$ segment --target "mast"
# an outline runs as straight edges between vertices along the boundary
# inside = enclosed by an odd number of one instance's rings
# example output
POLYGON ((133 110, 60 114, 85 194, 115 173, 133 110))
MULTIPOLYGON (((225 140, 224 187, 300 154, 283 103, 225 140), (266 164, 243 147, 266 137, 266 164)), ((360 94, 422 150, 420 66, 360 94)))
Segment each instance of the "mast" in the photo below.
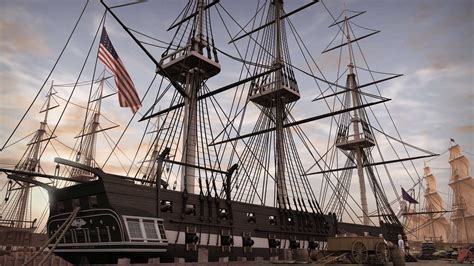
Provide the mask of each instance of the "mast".
POLYGON ((209 9, 209 5, 205 5, 205 0, 198 0, 195 2, 189 2, 190 5, 195 3, 194 21, 185 26, 183 24, 189 22, 186 18, 169 29, 177 27, 177 33, 179 37, 189 33, 189 37, 186 44, 181 47, 181 41, 176 39, 172 40, 179 42, 174 46, 170 45, 164 53, 157 67, 157 73, 164 76, 168 77, 172 83, 180 83, 184 91, 179 93, 183 96, 184 114, 184 118, 181 125, 182 139, 182 155, 181 162, 183 166, 181 173, 181 190, 190 193, 195 193, 196 165, 200 163, 200 158, 198 153, 198 149, 207 149, 201 139, 209 137, 198 135, 198 130, 206 126, 199 118, 202 111, 198 105, 198 96, 205 81, 219 73, 221 68, 218 62, 216 49, 211 47, 214 43, 210 26, 209 9), (207 57, 203 54, 207 50, 207 57))
MULTIPOLYGON (((13 182, 11 179, 8 184, 7 194, 5 200, 1 207, 1 216, 0 225, 6 225, 15 228, 30 228, 34 229, 36 220, 32 221, 31 207, 32 197, 31 192, 32 184, 27 182, 13 182)), ((45 108, 39 112, 44 112, 44 118, 34 136, 28 144, 27 148, 22 158, 15 167, 14 169, 31 172, 40 172, 41 168, 40 163, 40 153, 42 149, 42 145, 43 141, 47 140, 47 135, 46 130, 49 110, 50 110, 58 106, 51 107, 51 98, 55 93, 53 89, 53 81, 46 97, 47 97, 44 107, 45 108)), ((23 177, 27 179, 32 179, 35 177, 27 175, 23 177)))
MULTIPOLYGON (((190 166, 184 166, 184 171, 182 171, 182 176, 181 187, 183 191, 185 190, 190 193, 194 193, 196 175, 194 165, 196 164, 197 142, 197 129, 198 131, 197 122, 197 95, 201 85, 202 79, 198 69, 187 72, 186 76, 186 80, 184 88, 187 95, 184 99, 185 109, 185 113, 183 125, 184 125, 183 152, 182 162, 190 166)), ((203 7, 204 7, 203 0, 197 0, 197 17, 195 27, 196 25, 196 36, 191 39, 190 45, 192 50, 202 54, 202 50, 203 44, 202 45, 203 7)))
MULTIPOLYGON (((364 148, 371 147, 375 145, 370 131, 365 121, 365 115, 362 109, 357 108, 353 112, 352 118, 348 121, 348 125, 343 126, 345 133, 338 135, 336 146, 343 150, 348 150, 353 152, 355 156, 355 164, 356 164, 360 193, 360 200, 364 225, 369 225, 370 221, 368 214, 368 207, 366 191, 366 187, 364 173, 364 148), (352 134, 349 134, 349 129, 352 123, 352 134)), ((349 73, 347 76, 346 87, 350 89, 350 95, 353 107, 358 107, 361 105, 361 101, 357 86, 356 77, 354 70, 352 43, 349 28, 349 23, 347 15, 345 15, 343 27, 343 33, 345 36, 348 46, 349 61, 348 68, 349 73)))
MULTIPOLYGON (((361 146, 356 146, 356 156, 357 170, 359 181, 360 195, 361 203, 363 214, 363 221, 365 225, 369 225, 368 208, 366 190, 363 165, 362 150, 361 146)), ((351 89, 353 104, 353 106, 360 106, 359 96, 356 94, 357 88, 354 71, 353 73, 354 65, 352 59, 352 47, 347 18, 345 15, 346 23, 345 21, 347 39, 349 51, 349 56, 350 62, 348 66, 349 70, 349 77, 348 75, 349 86, 347 86, 351 89)), ((353 121, 354 139, 356 142, 360 141, 359 122, 360 124, 359 114, 359 110, 355 109, 353 115, 353 121)))
POLYGON ((276 171, 277 195, 279 201, 284 209, 286 206, 287 190, 285 178, 285 162, 284 137, 283 126, 285 107, 283 100, 280 94, 282 83, 282 72, 281 65, 282 67, 281 44, 281 19, 280 19, 283 2, 283 0, 274 0, 275 24, 275 63, 275 67, 279 68, 276 72, 276 88, 277 94, 275 106, 273 110, 275 118, 276 129, 275 133, 276 137, 275 143, 276 147, 275 151, 276 171))
MULTIPOLYGON (((271 6, 267 20, 270 26, 266 30, 264 37, 269 39, 261 42, 269 46, 267 48, 272 55, 270 64, 277 70, 265 78, 257 80, 250 89, 249 100, 269 110, 267 114, 275 125, 274 148, 275 179, 276 191, 276 199, 279 207, 285 209, 291 205, 288 195, 287 182, 288 177, 286 168, 290 163, 286 157, 288 152, 285 148, 286 139, 289 138, 287 131, 284 126, 287 117, 286 110, 286 105, 296 101, 300 98, 295 78, 291 69, 286 64, 285 59, 289 61, 289 54, 286 37, 282 29, 284 26, 282 18, 283 0, 275 0, 271 2, 271 6)), ((263 56, 259 55, 259 59, 264 60, 268 60, 263 56)))
MULTIPOLYGON (((161 129, 160 126, 160 116, 157 116, 156 120, 155 135, 154 140, 152 144, 152 146, 150 150, 151 154, 147 160, 143 162, 142 167, 145 167, 143 176, 143 180, 148 181, 147 185, 152 186, 153 186, 154 183, 158 174, 157 171, 157 162, 159 158, 160 154, 159 135, 161 129)), ((164 186, 167 187, 167 184, 164 186)))
POLYGON ((451 176, 449 181, 449 185, 453 191, 451 220, 453 224, 453 232, 452 236, 454 241, 460 243, 472 243, 474 236, 474 181, 470 175, 470 163, 467 157, 462 154, 460 146, 452 141, 449 150, 450 152, 449 161, 452 171, 451 176))
MULTIPOLYGON (((103 96, 103 89, 105 78, 105 70, 102 77, 97 90, 97 98, 90 101, 90 103, 94 102, 94 106, 90 109, 86 111, 86 120, 88 116, 87 113, 92 113, 91 118, 87 126, 83 128, 80 135, 75 138, 80 138, 80 144, 79 149, 76 155, 76 161, 88 166, 95 167, 95 160, 97 137, 97 132, 106 130, 111 128, 104 129, 100 129, 101 104, 103 96)), ((91 173, 81 170, 77 168, 73 168, 70 176, 76 179, 87 181, 91 180, 95 177, 91 173)))
POLYGON ((424 230, 430 232, 424 232, 423 237, 432 240, 447 240, 448 232, 448 223, 446 219, 442 214, 438 215, 443 212, 444 208, 444 204, 441 197, 437 191, 436 184, 436 178, 432 173, 429 166, 425 162, 424 173, 424 178, 426 182, 425 199, 425 209, 428 214, 427 224, 429 222, 429 230, 424 230))

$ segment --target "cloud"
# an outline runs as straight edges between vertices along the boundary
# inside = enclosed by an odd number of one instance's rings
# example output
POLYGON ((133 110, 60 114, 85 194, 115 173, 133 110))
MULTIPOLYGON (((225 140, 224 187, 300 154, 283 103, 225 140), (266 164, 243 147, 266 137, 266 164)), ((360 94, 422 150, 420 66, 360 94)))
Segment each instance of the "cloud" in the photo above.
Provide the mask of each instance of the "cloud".
POLYGON ((458 133, 467 134, 474 134, 474 125, 467 125, 463 126, 460 126, 456 128, 456 130, 458 133))
MULTIPOLYGON (((39 30, 34 28, 33 23, 25 23, 25 20, 14 21, 13 22, 9 16, 2 16, 0 19, 0 48, 3 56, 11 54, 25 53, 38 56, 48 56, 51 52, 44 37, 39 30)), ((20 9, 15 11, 23 14, 21 15, 25 17, 27 22, 29 15, 25 11, 20 9)))
MULTIPOLYGON (((474 112, 470 111, 474 98, 471 83, 472 41, 472 31, 466 28, 473 23, 467 13, 473 10, 471 0, 468 7, 451 3, 440 5, 429 2, 419 10, 407 5, 410 13, 403 14, 404 7, 377 16, 376 9, 383 6, 385 12, 390 3, 379 4, 366 8, 359 3, 360 9, 369 11, 368 19, 376 19, 367 23, 360 23, 365 26, 379 25, 382 30, 392 27, 396 36, 380 34, 363 42, 368 61, 378 70, 405 73, 407 76, 380 85, 383 95, 394 99, 388 105, 405 141, 441 154, 451 136, 461 143, 466 142, 466 150, 472 150, 472 140, 474 112), (397 23, 387 23, 387 16, 397 16, 397 23), (412 13, 420 10, 419 16, 412 13), (378 24, 378 19, 385 21, 378 24)), ((77 16, 75 8, 68 9, 62 5, 54 4, 47 9, 12 7, 0 10, 0 84, 2 91, 0 122, 0 134, 3 138, 22 115, 50 67, 52 58, 42 59, 51 52, 47 42, 50 42, 54 54, 58 51, 70 29, 52 31, 39 29, 47 24, 40 21, 48 21, 51 26, 64 18, 73 19, 77 16), (44 14, 55 13, 54 22, 44 14)), ((315 16, 295 16, 291 18, 296 27, 327 77, 333 80, 338 61, 337 53, 318 54, 333 37, 334 30, 327 34, 326 26, 330 24, 330 19, 323 9, 316 4, 314 9, 308 8, 305 12, 314 12, 315 16)), ((109 34, 142 96, 154 69, 151 63, 110 16, 107 23, 109 34)), ((86 52, 86 47, 94 34, 100 18, 100 13, 87 13, 90 19, 83 20, 68 48, 64 59, 53 74, 54 84, 74 82, 86 52)), ((132 6, 143 11, 138 18, 135 12, 120 11, 119 15, 130 27, 164 40, 171 40, 171 33, 160 25, 170 25, 168 13, 178 11, 181 6, 172 1, 162 8, 145 10, 146 5, 132 6)), ((59 137, 52 142, 62 157, 68 158, 69 150, 57 143, 57 139, 72 147, 83 122, 84 110, 70 106, 55 134, 59 137)), ((297 73, 303 99, 295 106, 293 114, 296 120, 327 112, 323 102, 314 103, 309 100, 317 94, 317 88, 310 78, 297 73)), ((313 144, 322 155, 327 149, 328 136, 334 138, 334 130, 330 133, 330 120, 326 119, 302 126, 313 144)), ((127 158, 134 155, 144 123, 133 123, 117 151, 120 160, 127 168, 130 164, 127 158)), ((239 66, 221 55, 222 74, 210 80, 208 84, 211 89, 236 81, 240 70, 239 66)), ((390 172, 396 184, 413 184, 409 178, 422 170, 422 160, 407 164, 410 174, 399 164, 390 164, 390 172)), ((103 113, 113 121, 125 126, 130 113, 117 107, 116 97, 104 100, 103 113)), ((234 48, 225 45, 229 38, 218 19, 214 19, 214 33, 218 47, 236 55, 234 48)), ((0 162, 15 164, 26 146, 26 139, 0 155, 0 162)), ((31 114, 38 118, 37 110, 32 110, 28 116, 28 124, 22 125, 14 141, 38 128, 38 121, 31 119, 31 114)), ((97 161, 101 166, 111 149, 103 135, 98 134, 97 161)), ((386 131, 393 136, 397 135, 381 104, 377 117, 386 131)), ((250 132, 259 114, 253 106, 248 112, 241 133, 250 132)), ((304 62, 287 27, 293 64, 301 67, 304 62)), ((394 159, 395 154, 388 142, 381 135, 379 139, 384 160, 394 159)), ((227 113, 232 103, 233 90, 215 97, 227 113)), ((113 155, 105 170, 116 173, 124 174, 119 160, 113 155)), ((246 21, 252 13, 231 1, 240 21, 246 21)), ((53 159, 56 155, 50 149, 48 155, 41 159, 50 174, 54 171, 53 159)), ((83 105, 89 90, 80 88, 74 93, 73 102, 83 105)), ((61 107, 51 112, 50 123, 51 129, 65 103, 60 101, 61 107)), ((318 197, 321 176, 313 176, 310 181, 318 197)), ((300 152, 304 167, 312 164, 312 160, 302 148, 300 152)), ((342 2, 328 2, 329 10, 343 10, 342 2)), ((116 141, 124 126, 106 132, 116 141)), ((359 198, 358 186, 354 183, 350 194, 357 202, 359 198)), ((88 65, 80 80, 89 80, 92 66, 88 65)), ((403 157, 407 157, 400 143, 395 143, 394 149, 403 157)), ((220 132, 222 126, 217 118, 212 122, 214 131, 220 132)), ((438 186, 448 192, 447 180, 440 179, 438 186)), ((382 172, 382 182, 388 194, 390 185, 382 172)), ((71 89, 58 90, 58 94, 67 98, 71 89)), ((432 161, 434 166, 448 167, 446 159, 439 163, 432 161)), ((166 98, 158 106, 166 107, 170 101, 166 98)), ((103 128, 107 127, 108 120, 101 120, 103 128)), ((382 160, 375 151, 374 160, 382 160)), ((300 5, 291 3, 286 10, 293 10, 292 5, 300 5)), ((349 205, 358 209, 350 198, 349 205)), ((368 80, 360 76, 362 82, 368 80)), ((225 157, 222 164, 228 163, 225 157)), ((0 183, 6 179, 1 176, 0 183)), ((144 104, 144 110, 150 105, 144 104)), ((441 177, 447 175, 435 173, 441 177)), ((241 151, 242 144, 237 149, 241 151)))

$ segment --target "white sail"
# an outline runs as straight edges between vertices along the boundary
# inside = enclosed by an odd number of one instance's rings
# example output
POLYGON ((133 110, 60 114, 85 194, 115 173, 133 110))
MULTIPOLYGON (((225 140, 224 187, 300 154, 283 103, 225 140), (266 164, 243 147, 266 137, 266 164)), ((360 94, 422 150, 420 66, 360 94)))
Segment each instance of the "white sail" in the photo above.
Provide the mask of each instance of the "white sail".
POLYGON ((455 144, 449 148, 450 153, 449 160, 452 171, 449 184, 453 192, 451 212, 452 232, 450 241, 461 243, 470 243, 474 242, 474 181, 470 175, 470 163, 467 157, 464 156, 461 152, 461 147, 457 144, 455 144))
POLYGON ((424 171, 424 178, 426 182, 425 201, 422 211, 418 213, 412 208, 408 208, 407 212, 412 214, 407 216, 405 224, 408 229, 408 240, 420 241, 427 240, 441 242, 446 242, 449 235, 449 225, 448 221, 444 215, 445 206, 443 201, 437 190, 436 178, 432 173, 429 166, 425 164, 424 171))
POLYGON ((425 208, 428 218, 429 224, 426 229, 425 238, 431 238, 438 241, 446 241, 448 236, 449 229, 449 225, 448 221, 444 215, 444 203, 442 199, 437 190, 436 179, 434 175, 432 174, 429 166, 425 164, 424 171, 424 177, 426 182, 425 199, 425 208))

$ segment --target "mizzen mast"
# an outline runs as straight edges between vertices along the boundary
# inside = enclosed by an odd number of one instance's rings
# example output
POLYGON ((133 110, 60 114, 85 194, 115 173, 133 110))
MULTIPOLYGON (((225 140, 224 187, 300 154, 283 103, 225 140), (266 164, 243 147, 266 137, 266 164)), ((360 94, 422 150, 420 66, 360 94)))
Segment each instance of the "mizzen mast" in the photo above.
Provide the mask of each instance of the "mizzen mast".
MULTIPOLYGON (((385 160, 381 152, 381 146, 377 143, 373 129, 387 136, 384 131, 370 124, 367 107, 368 98, 383 99, 376 84, 402 76, 398 74, 394 74, 372 71, 364 59, 365 68, 357 67, 355 53, 366 59, 358 42, 381 31, 358 26, 350 20, 365 13, 356 11, 345 10, 329 27, 337 26, 338 34, 328 46, 332 44, 339 34, 341 35, 341 43, 330 48, 326 48, 322 53, 338 49, 341 57, 343 53, 342 48, 347 50, 349 62, 346 70, 342 73, 338 71, 337 81, 346 74, 346 85, 343 90, 337 91, 328 96, 318 97, 317 100, 341 94, 343 95, 334 99, 334 104, 339 101, 342 109, 347 109, 351 111, 342 113, 335 124, 337 126, 334 138, 334 145, 337 149, 330 149, 329 155, 324 157, 329 161, 328 170, 319 172, 324 173, 340 172, 336 177, 338 181, 335 190, 336 194, 331 195, 326 205, 326 210, 336 212, 337 217, 342 217, 344 212, 350 215, 345 207, 349 198, 355 202, 362 211, 362 215, 358 217, 364 225, 375 224, 370 217, 376 217, 381 227, 386 229, 384 237, 396 240, 398 234, 403 234, 403 227, 392 208, 380 180, 381 174, 377 168, 378 165, 383 165, 396 195, 391 176, 386 164, 429 157, 435 155, 431 153, 418 148, 417 149, 431 155, 403 158, 399 157, 395 160, 385 160), (350 192, 353 175, 352 169, 357 169, 360 197, 360 201, 354 199, 350 192), (374 198, 376 211, 368 212, 368 203, 366 189, 366 182, 368 182, 374 198), (367 71, 372 81, 364 84, 358 84, 360 70, 367 71), (370 33, 361 36, 356 34, 353 29, 354 25, 370 33), (372 94, 360 89, 374 86, 378 94, 372 94), (339 152, 344 155, 341 159, 346 160, 343 167, 338 167, 339 161, 338 156, 339 152), (374 73, 387 75, 390 77, 375 80, 374 73), (381 162, 375 162, 374 157, 376 151, 381 162), (347 17, 347 12, 354 13, 347 17), (357 47, 357 52, 352 49, 357 47)), ((390 137, 401 144, 406 145, 401 139, 390 137)), ((375 118, 378 124, 377 117, 372 113, 375 118)), ((354 210, 349 211, 356 214, 354 210)))

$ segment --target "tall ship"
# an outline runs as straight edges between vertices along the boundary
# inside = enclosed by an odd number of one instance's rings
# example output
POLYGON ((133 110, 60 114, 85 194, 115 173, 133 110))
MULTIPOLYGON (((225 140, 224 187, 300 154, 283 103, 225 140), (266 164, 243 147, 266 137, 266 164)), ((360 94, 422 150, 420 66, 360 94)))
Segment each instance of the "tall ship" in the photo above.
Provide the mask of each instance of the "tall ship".
POLYGON ((451 140, 450 145, 447 151, 448 155, 447 161, 449 164, 450 176, 448 180, 449 190, 448 194, 443 198, 438 191, 436 183, 437 181, 429 166, 425 162, 424 172, 425 186, 423 206, 418 206, 410 204, 404 208, 404 223, 407 228, 407 235, 409 240, 417 242, 424 241, 429 241, 441 244, 446 244, 460 246, 473 243, 472 232, 473 228, 471 222, 473 218, 474 204, 472 195, 474 194, 474 184, 470 172, 470 161, 462 152, 460 145, 451 140))
POLYGON ((408 240, 415 241, 430 241, 443 242, 447 241, 450 229, 448 220, 445 216, 446 212, 446 205, 439 193, 437 187, 436 178, 431 171, 430 167, 425 162, 424 171, 424 177, 426 186, 424 194, 425 199, 423 208, 421 212, 417 212, 415 208, 411 206, 405 209, 405 220, 404 222, 408 229, 408 240))
POLYGON ((474 243, 474 181, 470 173, 471 168, 468 158, 461 153, 461 148, 458 144, 454 144, 449 149, 449 163, 451 166, 452 171, 449 180, 449 185, 452 190, 452 192, 450 220, 452 224, 450 237, 448 239, 449 242, 465 243, 474 243))
MULTIPOLYGON (((390 173, 389 166, 436 155, 404 142, 398 131, 394 137, 383 130, 372 107, 379 106, 386 112, 389 99, 382 96, 378 86, 401 75, 374 71, 366 64, 360 43, 380 31, 358 26, 354 21, 366 12, 343 10, 329 27, 337 34, 324 52, 339 54, 339 68, 333 82, 324 76, 291 19, 302 12, 313 9, 317 0, 287 10, 283 0, 252 2, 254 17, 243 23, 230 13, 220 1, 194 0, 186 3, 168 29, 172 40, 166 41, 125 25, 117 11, 140 2, 112 6, 102 1, 104 12, 82 66, 89 64, 91 51, 97 51, 92 78, 82 81, 82 70, 61 104, 52 104, 60 85, 52 85, 47 95, 43 121, 27 148, 24 159, 13 168, 0 168, 9 180, 8 194, 19 190, 19 196, 9 197, 5 219, 9 232, 33 229, 38 224, 30 221, 30 187, 39 187, 49 194, 49 216, 46 223, 48 240, 43 247, 72 263, 115 263, 118 258, 128 257, 133 263, 159 257, 161 262, 172 262, 177 257, 196 262, 204 249, 210 262, 227 256, 229 260, 279 257, 284 258, 288 252, 307 251, 326 248, 332 237, 365 236, 396 243, 400 236, 405 236, 403 224, 392 208, 402 201, 390 173), (106 19, 115 21, 156 67, 155 74, 145 93, 137 89, 112 42, 114 36, 107 33, 106 19), (54 174, 40 167, 43 154, 59 137, 61 125, 76 122, 82 126, 69 157, 62 156, 54 158, 54 174), (114 141, 107 132, 118 130, 118 125, 105 117, 103 105, 117 94, 120 106, 132 110, 133 116, 114 141), (137 140, 136 150, 122 174, 104 171, 109 159, 123 152, 120 147, 126 137, 137 140), (83 107, 83 120, 61 121, 68 107, 77 104, 71 100, 76 89, 82 86, 89 88, 87 100, 83 107), (326 149, 318 150, 309 128, 324 119, 331 120, 326 149), (303 100, 313 98, 311 105, 320 105, 327 110, 299 120, 294 113, 303 100), (223 86, 217 87, 211 81, 225 72, 224 63, 238 65, 241 73, 232 73, 223 86), (223 25, 232 51, 224 50, 225 43, 217 43, 212 30, 223 25), (111 140, 109 157, 99 162, 97 146, 111 140), (301 51, 308 67, 304 68, 292 64, 292 50, 301 51), (141 123, 145 129, 142 134, 126 132, 132 123, 141 123), (49 126, 47 118, 52 109, 59 110, 59 119, 49 126), (381 145, 391 145, 393 157, 382 152, 381 145), (150 47, 162 49, 161 57, 157 57, 150 47), (392 183, 393 192, 383 186, 386 181, 392 183), (229 23, 238 28, 236 32, 229 32, 229 23), (414 156, 410 148, 422 154, 414 156), (302 89, 302 84, 314 86, 302 89)), ((471 229, 472 212, 467 208, 472 198, 455 198, 456 211, 451 217, 457 227, 471 229)), ((465 162, 453 147, 452 164, 457 166, 450 185, 461 193, 466 193, 460 187, 468 183, 465 162)), ((354 262, 367 262, 368 248, 355 242, 352 257, 354 262)), ((2 148, 4 153, 16 130, 17 126, 2 148)), ((434 193, 430 198, 434 202, 438 199, 434 193)), ((88 1, 76 24, 80 21, 88 1)))

